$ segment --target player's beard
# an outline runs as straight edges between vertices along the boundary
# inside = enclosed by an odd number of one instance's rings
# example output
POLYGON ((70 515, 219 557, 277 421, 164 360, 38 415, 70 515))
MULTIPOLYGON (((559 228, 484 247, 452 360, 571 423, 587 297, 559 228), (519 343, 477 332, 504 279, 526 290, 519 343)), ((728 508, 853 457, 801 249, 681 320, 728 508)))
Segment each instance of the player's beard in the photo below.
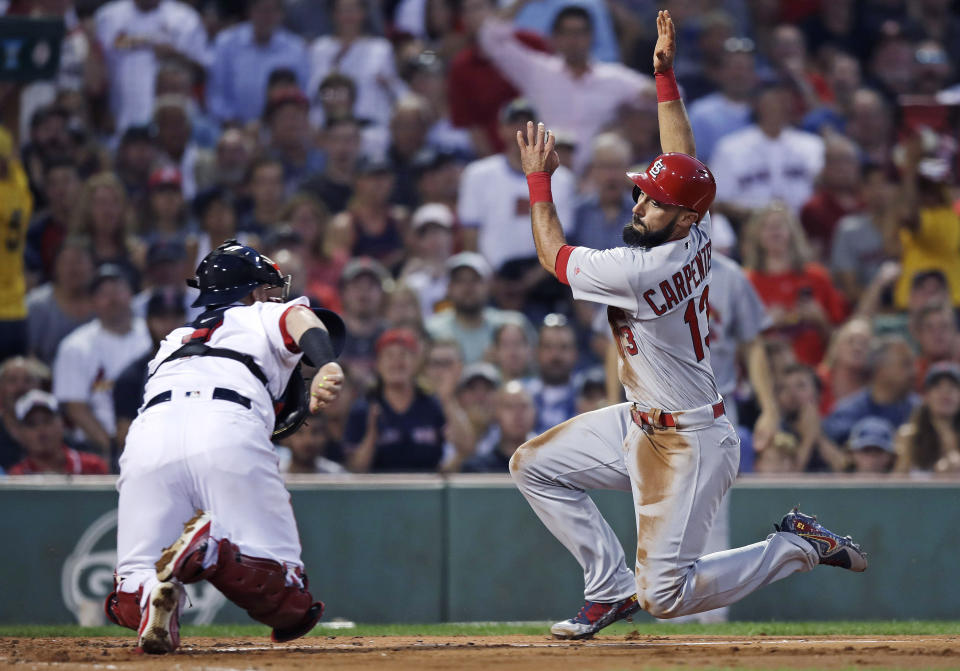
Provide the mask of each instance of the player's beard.
POLYGON ((661 229, 657 231, 642 231, 637 229, 635 225, 642 225, 642 221, 638 216, 634 214, 631 221, 626 224, 623 229, 622 238, 624 242, 628 247, 644 248, 651 248, 665 243, 671 236, 675 230, 679 214, 675 215, 673 219, 665 226, 661 229))

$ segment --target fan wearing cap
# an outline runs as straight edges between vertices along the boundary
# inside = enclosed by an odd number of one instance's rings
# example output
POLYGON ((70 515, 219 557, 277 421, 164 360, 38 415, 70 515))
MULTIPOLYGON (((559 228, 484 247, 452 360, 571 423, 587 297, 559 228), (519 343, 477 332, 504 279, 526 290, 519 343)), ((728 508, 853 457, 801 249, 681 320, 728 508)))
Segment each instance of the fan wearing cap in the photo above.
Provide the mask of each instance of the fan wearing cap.
POLYGON ((888 473, 892 468, 896 458, 894 447, 894 435, 896 430, 892 423, 882 418, 874 417, 867 417, 854 424, 848 443, 854 473, 888 473))
POLYGON ((65 430, 56 398, 43 390, 31 390, 16 402, 16 415, 21 427, 27 456, 8 470, 9 475, 49 474, 108 474, 107 462, 96 455, 76 450, 68 446, 65 441, 65 430))
POLYGON ((389 274, 381 264, 367 257, 358 257, 347 263, 341 275, 339 287, 343 311, 342 315, 349 335, 340 358, 349 368, 353 379, 362 390, 374 382, 375 343, 387 326, 383 312, 386 291, 391 282, 389 274))
POLYGON ((344 435, 346 462, 350 470, 356 472, 435 472, 443 465, 446 419, 440 404, 434 396, 417 387, 416 379, 420 355, 420 342, 414 332, 404 328, 386 330, 377 340, 375 368, 378 384, 369 396, 356 402, 350 412, 344 435))
POLYGON ((148 240, 159 239, 165 240, 182 238, 185 233, 186 222, 185 202, 183 190, 183 182, 180 170, 172 166, 164 166, 153 171, 148 181, 149 193, 144 221, 148 228, 145 232, 145 236, 148 240))
POLYGON ((53 392, 62 406, 65 415, 82 433, 86 441, 96 447, 104 457, 110 457, 116 430, 112 393, 116 379, 127 365, 150 349, 151 341, 145 320, 134 315, 132 308, 132 292, 129 278, 121 267, 111 264, 104 264, 98 268, 91 284, 91 293, 95 319, 79 327, 61 341, 53 366, 53 392))
POLYGON ((270 96, 264 109, 264 121, 270 136, 270 143, 267 149, 267 153, 281 162, 284 168, 284 182, 287 193, 291 193, 309 177, 323 171, 326 161, 325 154, 315 146, 314 133, 309 120, 309 102, 306 96, 296 87, 276 89, 270 96))
POLYGON ((635 206, 622 234, 625 246, 604 250, 568 246, 550 192, 551 175, 559 165, 553 134, 531 122, 515 135, 530 191, 532 229, 541 266, 571 288, 575 299, 604 303, 619 355, 619 374, 628 402, 578 415, 519 446, 510 461, 511 474, 521 493, 550 531, 565 545, 583 567, 586 602, 575 617, 555 623, 550 631, 558 638, 583 639, 642 608, 658 619, 690 615, 730 605, 761 586, 822 563, 863 571, 867 565, 865 555, 854 543, 827 530, 794 508, 766 540, 744 547, 706 554, 705 548, 722 499, 738 473, 740 440, 728 418, 711 365, 708 313, 712 254, 710 208, 717 188, 711 171, 695 157, 695 142, 672 69, 677 39, 669 11, 657 13, 658 38, 652 57, 657 84, 660 139, 663 151, 643 173, 627 173, 634 186, 635 206), (617 489, 633 493, 638 533, 633 571, 629 568, 619 541, 588 495, 586 489, 617 489), (812 524, 818 536, 799 535, 812 524))
POLYGON ((924 380, 923 400, 908 422, 899 429, 895 442, 897 455, 896 471, 904 473, 917 472, 960 473, 960 365, 951 361, 933 364, 927 371, 924 380))
POLYGON ((450 258, 453 247, 453 233, 454 217, 451 211, 446 205, 439 203, 428 203, 421 206, 414 212, 411 223, 410 251, 400 275, 403 281, 417 292, 421 305, 421 309, 424 321, 431 316, 446 298, 449 278, 445 262, 450 258))

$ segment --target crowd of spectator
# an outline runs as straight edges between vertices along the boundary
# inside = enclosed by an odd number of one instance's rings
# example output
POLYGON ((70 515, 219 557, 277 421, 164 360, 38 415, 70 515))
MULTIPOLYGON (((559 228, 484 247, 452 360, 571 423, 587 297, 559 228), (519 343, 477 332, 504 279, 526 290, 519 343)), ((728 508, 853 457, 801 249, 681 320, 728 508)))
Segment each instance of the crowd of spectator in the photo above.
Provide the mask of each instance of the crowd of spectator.
POLYGON ((185 281, 206 253, 230 237, 258 247, 293 276, 293 292, 341 313, 347 326, 344 394, 277 449, 285 472, 506 472, 512 451, 539 431, 624 398, 616 379, 616 347, 604 307, 577 301, 537 263, 515 133, 533 119, 554 129, 562 165, 553 177, 553 197, 569 242, 600 248, 618 246, 633 203, 625 171, 643 168, 660 151, 651 65, 655 9, 669 8, 679 28, 676 66, 700 154, 717 177, 709 342, 720 391, 743 440, 741 472, 960 472, 960 151, 960 4, 952 0, 334 0, 0 0, 0 15, 62 20, 66 28, 54 79, 0 83, 0 468, 15 473, 114 473, 127 431, 140 406, 147 364, 165 333, 199 315, 185 281))

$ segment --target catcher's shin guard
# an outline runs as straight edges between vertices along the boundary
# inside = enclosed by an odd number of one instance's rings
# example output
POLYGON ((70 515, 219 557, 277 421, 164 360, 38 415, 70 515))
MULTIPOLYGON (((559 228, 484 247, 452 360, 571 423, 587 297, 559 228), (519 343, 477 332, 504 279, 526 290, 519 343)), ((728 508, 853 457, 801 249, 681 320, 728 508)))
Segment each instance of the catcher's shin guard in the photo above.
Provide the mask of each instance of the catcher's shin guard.
POLYGON ((322 602, 315 602, 308 589, 307 576, 298 574, 304 586, 286 584, 287 570, 281 563, 269 559, 250 557, 242 554, 237 546, 224 539, 218 543, 218 559, 216 565, 203 571, 204 577, 231 601, 246 611, 254 619, 273 628, 272 639, 278 642, 289 641, 308 633, 322 616, 324 607, 322 602))
POLYGON ((136 592, 125 592, 117 590, 117 582, 115 578, 114 583, 114 590, 106 597, 104 608, 107 618, 115 624, 137 631, 140 625, 141 617, 140 601, 142 594, 142 588, 136 592))

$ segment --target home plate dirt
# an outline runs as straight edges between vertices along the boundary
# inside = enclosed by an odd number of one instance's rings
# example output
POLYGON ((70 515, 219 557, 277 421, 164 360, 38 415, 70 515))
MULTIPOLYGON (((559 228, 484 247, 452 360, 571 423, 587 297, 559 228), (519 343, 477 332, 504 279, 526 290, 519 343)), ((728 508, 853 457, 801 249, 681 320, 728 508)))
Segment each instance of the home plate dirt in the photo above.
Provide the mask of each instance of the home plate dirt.
POLYGON ((960 668, 960 636, 830 637, 784 637, 646 636, 634 633, 623 636, 600 636, 590 641, 558 641, 542 636, 360 637, 345 636, 311 637, 280 646, 263 639, 219 639, 187 637, 174 655, 155 657, 136 652, 133 638, 0 638, 0 668, 143 670, 161 669, 200 670, 267 669, 274 671, 293 669, 431 669, 566 670, 658 668, 716 668, 836 669, 856 667, 910 669, 960 668))

